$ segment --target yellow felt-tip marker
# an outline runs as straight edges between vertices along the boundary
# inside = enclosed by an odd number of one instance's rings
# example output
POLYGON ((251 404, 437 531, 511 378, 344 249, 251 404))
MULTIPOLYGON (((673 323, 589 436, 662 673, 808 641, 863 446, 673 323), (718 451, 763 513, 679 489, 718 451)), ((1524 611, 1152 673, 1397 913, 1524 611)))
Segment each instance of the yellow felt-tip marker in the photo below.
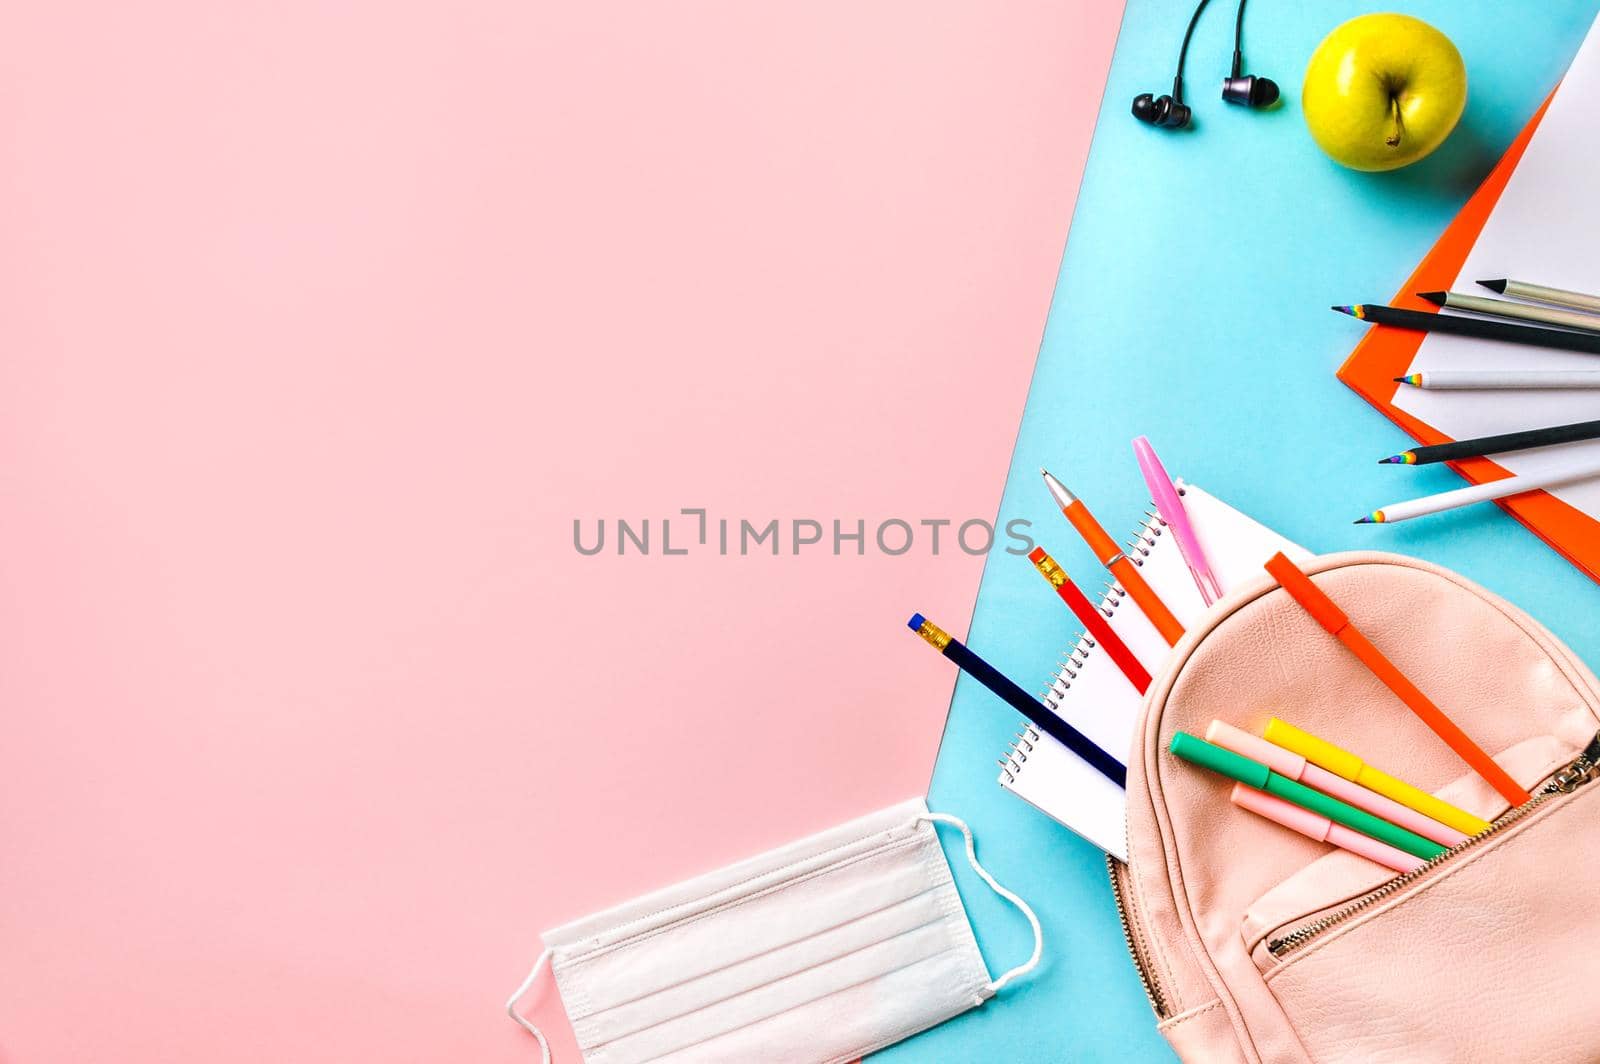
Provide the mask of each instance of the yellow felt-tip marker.
POLYGON ((1490 823, 1365 763, 1360 757, 1297 728, 1277 718, 1271 718, 1265 728, 1264 739, 1303 757, 1309 762, 1345 779, 1385 796, 1411 809, 1470 836, 1479 834, 1491 827, 1490 823))

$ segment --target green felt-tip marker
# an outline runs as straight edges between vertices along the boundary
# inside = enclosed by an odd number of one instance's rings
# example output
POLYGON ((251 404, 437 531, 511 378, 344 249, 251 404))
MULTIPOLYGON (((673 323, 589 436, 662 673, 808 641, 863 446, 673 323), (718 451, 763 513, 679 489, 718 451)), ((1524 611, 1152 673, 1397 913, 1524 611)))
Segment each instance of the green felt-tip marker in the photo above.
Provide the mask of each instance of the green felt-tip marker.
POLYGON ((1176 732, 1170 744, 1170 752, 1182 759, 1275 796, 1425 860, 1430 860, 1446 851, 1446 847, 1349 804, 1275 772, 1266 765, 1184 732, 1176 732))

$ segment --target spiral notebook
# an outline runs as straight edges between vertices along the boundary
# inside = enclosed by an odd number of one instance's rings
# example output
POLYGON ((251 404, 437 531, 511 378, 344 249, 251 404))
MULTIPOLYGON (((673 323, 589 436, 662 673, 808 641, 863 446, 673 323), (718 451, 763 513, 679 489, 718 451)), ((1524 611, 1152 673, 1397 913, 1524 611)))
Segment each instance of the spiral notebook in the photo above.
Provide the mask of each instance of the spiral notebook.
MULTIPOLYGON (((1126 861, 1126 793, 1054 740, 1027 725, 1001 760, 1000 784, 1111 855, 1126 861)), ((1131 750, 1143 698, 1109 658, 1085 634, 1069 649, 1043 697, 1051 709, 1105 749, 1127 759, 1131 750)), ((1310 553, 1197 487, 1178 482, 1191 523, 1224 592, 1262 575, 1264 562, 1280 550, 1299 562, 1311 558, 1310 553)), ((1174 539, 1159 516, 1150 511, 1125 550, 1149 584, 1185 627, 1193 626, 1207 609, 1174 539)), ((1171 648, 1115 582, 1098 603, 1113 628, 1152 675, 1159 673, 1171 648)))

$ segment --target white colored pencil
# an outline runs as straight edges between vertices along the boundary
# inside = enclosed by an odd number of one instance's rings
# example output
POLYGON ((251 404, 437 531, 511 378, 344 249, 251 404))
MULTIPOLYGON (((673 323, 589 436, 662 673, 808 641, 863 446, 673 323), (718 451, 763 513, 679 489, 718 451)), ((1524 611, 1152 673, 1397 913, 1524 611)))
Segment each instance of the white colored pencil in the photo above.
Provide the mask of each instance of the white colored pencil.
POLYGON ((1503 318, 1529 321, 1588 332, 1600 332, 1600 314, 1535 305, 1453 292, 1417 292, 1419 297, 1438 306, 1503 318))
POLYGON ((1510 296, 1554 305, 1600 312, 1600 297, 1583 293, 1506 279, 1479 280, 1477 283, 1498 293, 1510 296))
POLYGON ((1600 370, 1434 370, 1410 374, 1404 377, 1394 378, 1397 382, 1428 390, 1483 390, 1506 389, 1544 390, 1551 389, 1600 389, 1600 370))
POLYGON ((1591 459, 1539 474, 1515 476, 1389 505, 1359 519, 1355 523, 1392 523, 1444 512, 1480 502, 1492 500, 1529 491, 1559 486, 1600 476, 1600 461, 1591 459))

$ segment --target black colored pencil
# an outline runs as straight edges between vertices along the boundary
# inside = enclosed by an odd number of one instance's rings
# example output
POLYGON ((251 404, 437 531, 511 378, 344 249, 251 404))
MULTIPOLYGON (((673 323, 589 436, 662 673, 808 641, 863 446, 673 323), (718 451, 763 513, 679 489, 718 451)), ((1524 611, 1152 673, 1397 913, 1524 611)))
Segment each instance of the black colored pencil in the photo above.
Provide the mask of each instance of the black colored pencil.
POLYGON ((1126 766, 1109 754, 961 643, 927 620, 919 612, 910 619, 908 626, 958 666, 1024 716, 1042 732, 1056 739, 1081 759, 1121 787, 1126 787, 1126 766))
POLYGON ((1359 304, 1348 306, 1333 306, 1332 309, 1370 323, 1423 331, 1429 331, 1596 354, 1600 354, 1600 335, 1534 326, 1526 326, 1454 315, 1415 311, 1376 304, 1359 304))
POLYGON ((1396 464, 1421 465, 1559 444, 1600 438, 1600 420, 1528 430, 1415 448, 1381 460, 1379 464, 1396 464))

